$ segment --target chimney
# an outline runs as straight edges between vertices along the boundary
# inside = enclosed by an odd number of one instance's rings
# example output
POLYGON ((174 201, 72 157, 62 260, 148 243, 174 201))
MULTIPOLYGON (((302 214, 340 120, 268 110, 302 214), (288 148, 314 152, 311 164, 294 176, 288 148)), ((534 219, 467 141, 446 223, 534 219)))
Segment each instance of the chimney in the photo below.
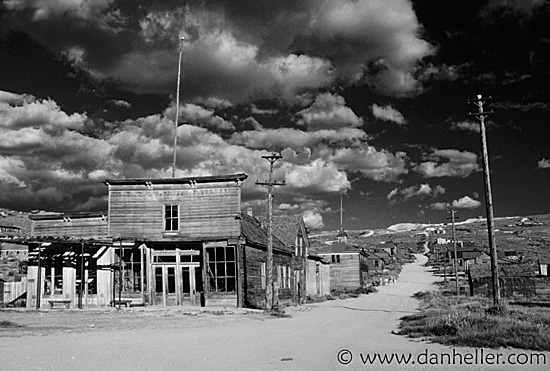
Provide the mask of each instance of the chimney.
POLYGON ((251 217, 253 217, 253 208, 249 206, 249 207, 246 208, 246 214, 251 217))

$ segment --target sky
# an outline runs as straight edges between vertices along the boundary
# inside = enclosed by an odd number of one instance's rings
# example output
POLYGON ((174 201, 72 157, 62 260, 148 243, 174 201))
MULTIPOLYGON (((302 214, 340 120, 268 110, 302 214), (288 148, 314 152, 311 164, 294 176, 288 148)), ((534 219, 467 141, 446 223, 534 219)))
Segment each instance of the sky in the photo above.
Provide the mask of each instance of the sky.
POLYGON ((483 95, 486 109, 494 111, 486 121, 494 216, 550 214, 550 1, 536 0, 437 1, 383 0, 205 0, 201 1, 61 0, 2 0, 0 7, 0 207, 20 211, 41 210, 63 212, 107 210, 107 191, 103 178, 171 178, 179 54, 181 49, 181 69, 176 177, 246 173, 248 178, 242 185, 242 206, 264 216, 266 212, 266 188, 255 184, 269 179, 269 162, 261 157, 279 152, 283 157, 274 163, 274 179, 287 185, 274 187, 274 209, 277 214, 302 214, 310 230, 334 230, 340 227, 340 199, 345 229, 381 229, 397 223, 446 223, 451 208, 458 211, 457 220, 486 215, 479 120, 468 114, 478 109, 467 101, 483 95))

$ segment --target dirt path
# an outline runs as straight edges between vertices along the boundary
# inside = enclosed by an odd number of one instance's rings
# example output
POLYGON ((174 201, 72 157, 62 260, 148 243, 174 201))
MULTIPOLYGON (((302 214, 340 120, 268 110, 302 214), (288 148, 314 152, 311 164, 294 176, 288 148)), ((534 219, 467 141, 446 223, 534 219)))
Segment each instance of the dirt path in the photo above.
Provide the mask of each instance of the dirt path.
MULTIPOLYGON (((549 369, 550 353, 546 352, 546 365, 479 365, 480 349, 477 349, 478 360, 472 359, 469 366, 465 366, 467 354, 476 355, 476 348, 452 348, 439 345, 412 341, 402 336, 390 334, 397 327, 400 317, 416 312, 418 302, 410 296, 415 292, 431 289, 436 278, 427 272, 423 265, 426 260, 425 256, 417 255, 417 261, 405 266, 396 285, 380 287, 379 293, 354 299, 330 301, 288 309, 289 318, 276 318, 254 315, 237 315, 230 318, 202 318, 189 317, 168 321, 160 311, 155 315, 137 317, 136 328, 123 327, 117 331, 105 329, 76 333, 0 338, 0 370, 85 370, 108 369, 135 370, 374 370, 439 370, 443 369, 492 370, 549 369), (362 361, 376 353, 390 357, 394 353, 398 356, 411 355, 410 365, 398 364, 395 358, 390 366, 377 359, 372 365, 362 361), (450 366, 441 353, 448 354, 451 362, 457 363, 462 359, 463 366, 450 366), (435 362, 434 355, 439 358, 436 365, 422 365, 435 362)), ((512 353, 534 353, 515 350, 485 350, 484 356, 489 352, 504 354, 502 360, 512 353)))

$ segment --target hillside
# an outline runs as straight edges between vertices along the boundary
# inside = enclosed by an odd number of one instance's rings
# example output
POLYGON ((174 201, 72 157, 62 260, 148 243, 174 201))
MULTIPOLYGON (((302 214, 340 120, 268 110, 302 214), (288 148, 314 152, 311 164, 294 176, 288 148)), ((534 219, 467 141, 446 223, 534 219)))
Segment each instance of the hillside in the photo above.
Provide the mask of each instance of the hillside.
MULTIPOLYGON (((527 260, 536 260, 540 258, 550 258, 550 214, 539 215, 506 217, 495 218, 495 239, 498 251, 508 251, 515 250, 527 260)), ((352 230, 346 231, 350 243, 355 244, 361 247, 369 246, 388 241, 414 246, 419 240, 419 235, 426 234, 432 239, 441 238, 452 240, 452 223, 431 224, 399 223, 386 229, 368 230, 352 230), (433 230, 441 230, 440 234, 433 234, 433 230)), ((469 219, 463 221, 458 218, 455 223, 455 229, 456 239, 460 241, 472 241, 478 246, 488 248, 488 233, 486 219, 482 218, 469 219)), ((317 234, 311 234, 310 239, 312 246, 321 245, 336 240, 337 231, 327 231, 317 234)))

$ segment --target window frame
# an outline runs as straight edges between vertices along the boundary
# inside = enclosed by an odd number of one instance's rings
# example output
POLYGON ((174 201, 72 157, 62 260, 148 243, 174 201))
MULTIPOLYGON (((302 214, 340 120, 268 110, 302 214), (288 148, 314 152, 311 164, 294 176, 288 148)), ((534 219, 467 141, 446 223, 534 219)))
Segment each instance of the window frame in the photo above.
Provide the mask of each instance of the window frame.
POLYGON ((163 204, 163 232, 178 232, 180 229, 180 204, 163 204), (173 212, 175 207, 175 213, 173 212), (175 223, 175 228, 174 226, 175 223))

